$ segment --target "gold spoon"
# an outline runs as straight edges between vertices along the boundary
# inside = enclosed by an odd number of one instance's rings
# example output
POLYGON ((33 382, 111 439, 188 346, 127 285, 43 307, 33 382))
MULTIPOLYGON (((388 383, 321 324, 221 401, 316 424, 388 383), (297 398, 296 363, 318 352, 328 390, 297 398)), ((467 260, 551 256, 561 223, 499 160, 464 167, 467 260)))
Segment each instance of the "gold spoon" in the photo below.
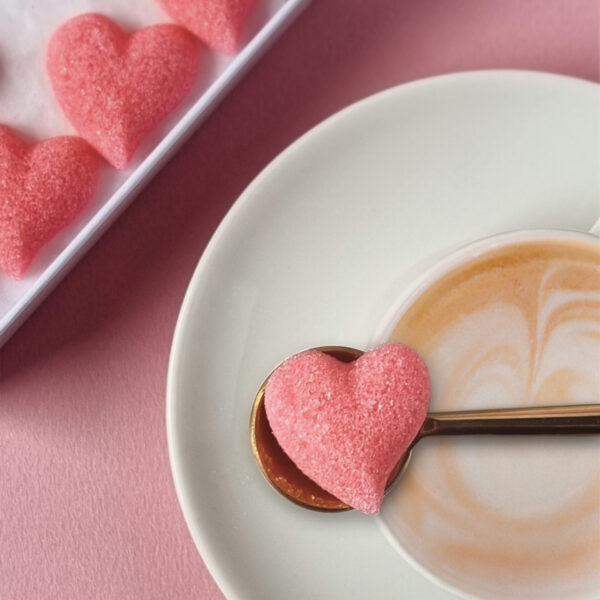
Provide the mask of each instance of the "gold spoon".
MULTIPOLYGON (((461 435, 484 434, 488 435, 555 434, 587 434, 600 433, 600 404, 535 407, 429 413, 411 445, 392 472, 388 481, 388 490, 392 483, 405 469, 415 444, 424 437, 436 435, 461 435)), ((250 423, 250 441, 254 456, 263 474, 274 488, 290 500, 306 508, 328 512, 336 512, 350 510, 349 506, 324 490, 302 473, 280 447, 269 426, 264 406, 264 395, 269 376, 258 390, 252 408, 250 423)), ((344 362, 352 362, 362 355, 362 351, 352 348, 336 346, 315 348, 344 362)))

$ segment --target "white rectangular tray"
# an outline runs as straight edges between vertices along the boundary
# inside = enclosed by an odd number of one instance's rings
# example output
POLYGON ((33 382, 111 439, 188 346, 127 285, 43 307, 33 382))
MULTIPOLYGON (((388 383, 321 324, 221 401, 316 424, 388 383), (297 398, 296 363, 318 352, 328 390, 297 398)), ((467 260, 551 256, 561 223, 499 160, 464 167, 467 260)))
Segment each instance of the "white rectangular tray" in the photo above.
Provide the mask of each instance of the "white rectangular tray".
MULTIPOLYGON (((185 102, 145 140, 128 169, 119 172, 107 165, 103 167, 95 198, 74 223, 63 231, 41 250, 23 280, 15 281, 0 272, 0 347, 68 272, 222 99, 245 72, 311 0, 260 0, 249 18, 239 52, 234 57, 226 57, 205 49, 203 73, 185 102)), ((0 58, 8 76, 8 85, 0 88, 0 122, 11 127, 35 141, 55 135, 76 134, 57 109, 45 77, 43 62, 44 46, 53 29, 69 17, 86 12, 102 12, 126 28, 132 29, 160 22, 170 22, 168 18, 157 10, 154 0, 136 0, 126 3, 121 0, 61 0, 60 4, 39 0, 27 3, 26 9, 22 0, 3 0, 0 10, 0 58), (12 86, 10 80, 11 68, 22 71, 30 62, 31 66, 30 82, 20 74, 12 86), (19 96, 26 90, 28 101, 24 104, 19 96), (26 26, 18 27, 20 19, 27 20, 26 26)))

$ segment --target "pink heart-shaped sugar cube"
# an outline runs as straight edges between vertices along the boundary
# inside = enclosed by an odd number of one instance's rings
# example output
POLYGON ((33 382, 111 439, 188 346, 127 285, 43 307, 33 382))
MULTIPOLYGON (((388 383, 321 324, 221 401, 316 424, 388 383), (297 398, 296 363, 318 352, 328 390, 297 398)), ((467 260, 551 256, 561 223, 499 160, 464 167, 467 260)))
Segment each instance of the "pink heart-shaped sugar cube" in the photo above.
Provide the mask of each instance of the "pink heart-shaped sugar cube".
POLYGON ((275 370, 268 382, 265 394, 265 409, 272 431, 282 448, 301 471, 325 490, 347 504, 369 514, 378 512, 390 474, 417 434, 426 416, 429 401, 430 383, 427 368, 418 354, 403 344, 386 344, 367 352, 354 362, 346 364, 316 350, 310 350, 291 357, 275 370))
POLYGON ((237 49, 245 20, 258 0, 158 0, 166 13, 178 23, 188 29, 208 46, 217 51, 232 55, 237 49))
POLYGON ((0 125, 0 269, 13 278, 20 279, 41 247, 47 243, 56 233, 72 221, 93 196, 98 176, 99 158, 92 148, 80 138, 68 136, 52 138, 36 144, 27 143, 8 127, 0 125))
POLYGON ((97 14, 85 14, 69 20, 54 32, 47 49, 47 70, 55 96, 62 110, 75 129, 115 167, 124 168, 130 161, 141 140, 181 102, 190 89, 196 77, 199 57, 197 43, 185 29, 171 24, 152 26, 130 34, 126 33, 108 18, 97 14))

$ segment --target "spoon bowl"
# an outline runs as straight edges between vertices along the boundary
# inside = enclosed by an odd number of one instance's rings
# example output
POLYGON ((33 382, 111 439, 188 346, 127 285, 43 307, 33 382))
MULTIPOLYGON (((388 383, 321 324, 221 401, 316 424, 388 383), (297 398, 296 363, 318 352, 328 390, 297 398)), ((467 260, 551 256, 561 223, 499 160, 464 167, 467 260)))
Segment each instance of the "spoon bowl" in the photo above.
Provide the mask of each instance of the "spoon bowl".
MULTIPOLYGON (((250 423, 250 440, 253 453, 258 465, 266 479, 276 490, 295 503, 314 510, 329 512, 340 512, 351 510, 350 506, 339 500, 316 484, 299 469, 283 450, 273 434, 267 418, 264 403, 265 390, 270 377, 270 374, 261 385, 256 395, 252 408, 250 423)), ((362 351, 350 347, 328 346, 315 349, 328 354, 343 362, 352 362, 362 355, 362 351)))
POLYGON ((288 499, 304 507, 329 512, 338 512, 350 510, 352 508, 324 490, 304 474, 284 452, 273 434, 267 419, 264 403, 264 392, 265 382, 259 391, 252 408, 250 438, 254 456, 263 474, 269 483, 279 492, 288 499))

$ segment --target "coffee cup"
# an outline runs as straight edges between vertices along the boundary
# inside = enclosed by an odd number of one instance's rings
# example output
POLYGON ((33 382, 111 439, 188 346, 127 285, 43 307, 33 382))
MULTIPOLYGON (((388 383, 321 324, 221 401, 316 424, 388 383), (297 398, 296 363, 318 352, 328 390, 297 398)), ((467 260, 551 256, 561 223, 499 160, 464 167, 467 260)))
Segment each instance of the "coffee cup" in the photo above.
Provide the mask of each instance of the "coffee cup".
MULTIPOLYGON (((432 411, 600 402, 600 242, 594 234, 559 230, 522 230, 492 236, 457 249, 432 265, 405 289, 386 315, 373 343, 396 341, 411 345, 422 355, 430 371, 432 386, 431 407, 432 411)), ((509 598, 580 599, 597 598, 600 582, 600 443, 597 437, 560 438, 536 437, 425 439, 414 454, 410 468, 387 498, 378 521, 388 539, 418 569, 457 595, 495 600, 509 598)))

